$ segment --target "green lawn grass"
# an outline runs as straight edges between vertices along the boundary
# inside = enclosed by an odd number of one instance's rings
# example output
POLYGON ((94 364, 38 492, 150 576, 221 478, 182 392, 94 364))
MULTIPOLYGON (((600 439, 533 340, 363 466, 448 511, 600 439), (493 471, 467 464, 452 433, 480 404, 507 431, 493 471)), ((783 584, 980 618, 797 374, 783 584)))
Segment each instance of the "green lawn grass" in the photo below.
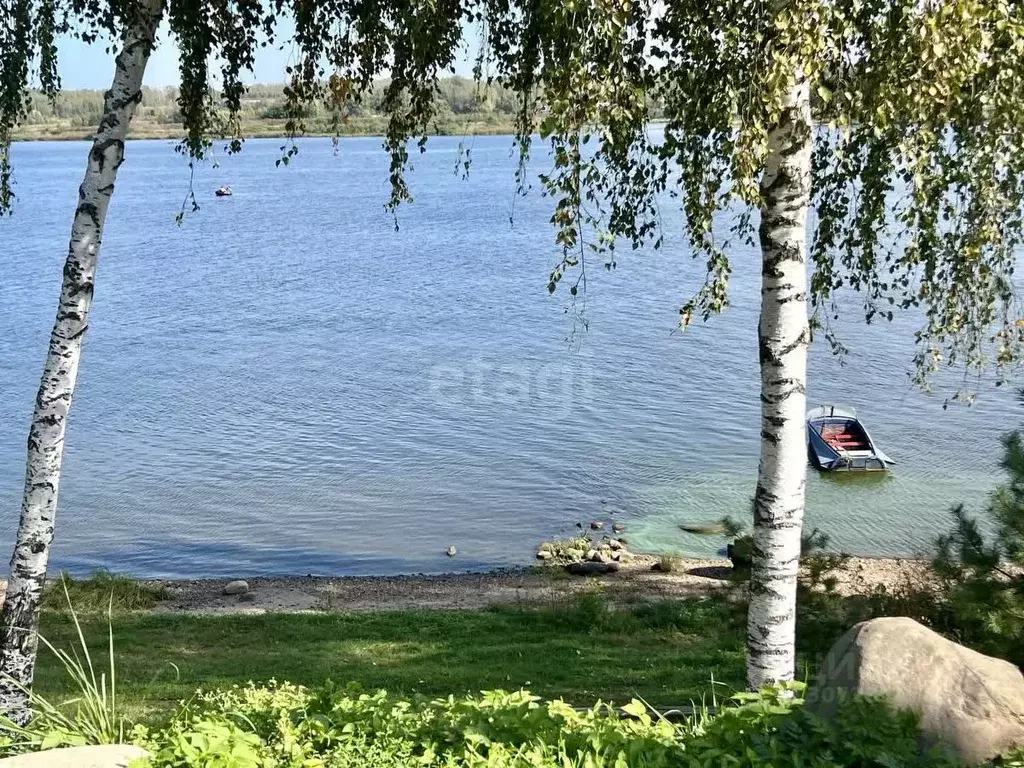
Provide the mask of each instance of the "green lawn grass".
MULTIPOLYGON (((712 679, 737 689, 744 681, 742 612, 724 600, 673 601, 611 611, 596 595, 559 608, 474 611, 421 611, 210 616, 115 612, 112 621, 119 693, 129 714, 142 718, 170 709, 198 689, 276 679, 317 687, 327 680, 408 695, 444 696, 497 688, 527 688, 540 695, 588 706, 598 699, 624 702, 637 695, 656 706, 689 703, 709 690, 712 679)), ((54 700, 71 695, 63 671, 50 653, 40 653, 36 690, 54 700)), ((43 616, 40 633, 58 648, 70 650, 78 640, 71 616, 50 609, 43 616)), ((107 616, 91 613, 80 618, 97 670, 106 667, 107 616)))

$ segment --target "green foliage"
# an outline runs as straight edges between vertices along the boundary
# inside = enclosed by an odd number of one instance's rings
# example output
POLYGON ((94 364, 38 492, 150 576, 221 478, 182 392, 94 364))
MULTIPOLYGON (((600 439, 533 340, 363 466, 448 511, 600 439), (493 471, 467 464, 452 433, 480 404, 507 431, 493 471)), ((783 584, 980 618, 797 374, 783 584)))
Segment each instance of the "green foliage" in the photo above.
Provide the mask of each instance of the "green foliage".
POLYGON ((408 701, 390 696, 383 692, 363 693, 331 687, 311 692, 285 683, 268 688, 249 687, 202 695, 178 713, 167 728, 148 735, 146 745, 156 753, 155 766, 242 766, 319 764, 374 766, 432 765, 553 766, 585 764, 667 766, 681 754, 674 726, 651 717, 639 701, 630 707, 639 717, 621 718, 603 703, 581 713, 561 701, 546 702, 526 692, 489 691, 477 696, 408 701), (227 750, 234 751, 234 764, 225 759, 227 750))
POLYGON ((10 145, 13 127, 27 115, 32 104, 27 85, 31 77, 37 77, 43 94, 50 98, 59 90, 60 81, 57 71, 55 38, 68 30, 66 8, 61 8, 52 0, 24 0, 20 2, 5 2, 0 8, 0 69, 0 217, 10 211, 14 200, 10 145))
MULTIPOLYGON (((801 531, 801 572, 798 584, 798 599, 802 604, 804 595, 823 592, 833 593, 837 585, 836 571, 845 566, 849 559, 849 554, 829 552, 830 536, 816 527, 810 531, 801 531)), ((754 543, 753 536, 745 533, 745 524, 727 516, 719 522, 724 533, 733 540, 728 547, 729 556, 739 577, 748 579, 750 565, 752 561, 754 543)))
POLYGON ((798 618, 798 642, 803 649, 819 653, 854 623, 881 616, 907 616, 970 648, 1020 664, 1024 662, 1024 565, 1021 544, 1024 527, 1024 445, 1018 432, 1004 437, 1005 453, 1002 465, 1009 475, 1009 483, 993 492, 987 510, 987 524, 969 516, 961 505, 952 510, 952 530, 938 539, 930 571, 918 578, 888 587, 878 587, 844 598, 828 590, 801 591, 798 618))
MULTIPOLYGON (((573 270, 572 295, 585 283, 587 254, 599 254, 608 268, 617 266, 617 243, 661 245, 665 193, 677 204, 693 254, 706 260, 707 278, 681 310, 682 325, 726 306, 731 247, 754 238, 754 217, 771 130, 797 77, 807 80, 821 122, 814 139, 814 229, 811 236, 813 322, 841 349, 831 332, 838 291, 860 290, 866 319, 887 318, 900 308, 919 307, 924 318, 914 362, 922 386, 942 363, 1004 367, 1019 357, 1022 335, 1012 301, 1013 254, 1024 233, 1024 93, 1015 74, 1024 70, 1024 11, 1018 2, 969 0, 935 3, 906 0, 797 0, 787 3, 680 0, 664 8, 651 0, 543 0, 526 4, 502 0, 415 0, 398 4, 348 1, 198 3, 170 0, 169 26, 181 52, 181 87, 174 97, 186 138, 180 148, 192 161, 209 153, 211 135, 226 136, 231 151, 240 150, 249 95, 240 82, 260 45, 277 44, 282 20, 294 21, 294 62, 273 113, 283 115, 286 136, 302 135, 312 114, 338 136, 344 121, 368 108, 380 111, 390 164, 391 207, 412 198, 405 177, 412 138, 420 152, 440 121, 474 107, 512 110, 520 161, 519 188, 531 186, 527 166, 537 132, 548 142, 552 163, 539 182, 554 201, 553 223, 563 252, 548 281, 551 291, 573 270), (467 32, 481 35, 473 96, 441 78, 454 64, 467 32), (664 140, 652 141, 647 128, 652 113, 665 116, 664 140)), ((28 85, 34 72, 48 97, 58 91, 54 34, 67 28, 88 41, 102 32, 117 41, 126 23, 121 3, 16 2, 0 27, 5 54, 0 72, 0 213, 12 206, 8 148, 13 128, 30 117, 28 85)), ((287 163, 298 147, 286 141, 280 162, 287 163)))
MULTIPOLYGON (((827 723, 803 709, 802 683, 735 695, 722 706, 712 690, 711 706, 696 706, 690 718, 670 723, 638 698, 619 710, 602 702, 582 711, 560 700, 547 701, 527 692, 488 691, 481 695, 397 696, 380 691, 366 693, 356 684, 340 689, 329 684, 312 689, 271 681, 267 686, 247 685, 199 692, 186 698, 174 714, 131 729, 132 740, 154 753, 154 768, 245 768, 298 766, 489 766, 559 768, 566 766, 814 766, 951 766, 940 755, 919 756, 915 717, 892 711, 882 700, 853 698, 841 701, 837 718, 827 723)), ((125 699, 123 688, 115 692, 113 659, 114 637, 108 620, 105 648, 111 659, 110 678, 93 668, 86 630, 70 612, 79 647, 75 656, 55 651, 78 696, 54 706, 37 693, 32 696, 37 716, 25 730, 7 723, 4 752, 31 751, 51 745, 123 742, 127 731, 118 703, 125 699)), ((690 637, 697 627, 739 637, 743 618, 728 601, 713 600, 648 604, 629 610, 614 610, 595 594, 556 614, 561 633, 587 632, 601 639, 648 634, 651 638, 690 637)), ((193 623, 192 632, 223 625, 229 637, 238 635, 239 621, 209 619, 193 623)), ((288 640, 288 654, 309 661, 308 649, 288 640)), ((400 614, 403 632, 423 631, 400 614)), ((274 632, 264 625, 259 633, 263 645, 274 632)), ((247 671, 258 668, 254 657, 242 660, 247 671)), ((151 645, 144 649, 148 658, 163 652, 151 645)), ((180 630, 173 633, 179 644, 188 633, 180 630)), ((332 628, 331 636, 344 635, 344 628, 332 628)), ((354 669, 347 664, 336 668, 344 674, 354 669)), ((302 617, 286 616, 281 619, 294 623, 302 617)), ((308 639, 310 626, 297 631, 308 639)), ((505 642, 506 657, 515 647, 505 642)), ((125 648, 118 643, 123 665, 125 648)), ((529 614, 518 613, 517 624, 529 614)))
POLYGON ((699 728, 697 735, 686 742, 692 765, 769 766, 887 766, 950 766, 958 764, 937 753, 920 755, 918 741, 917 718, 913 713, 893 711, 882 698, 852 697, 843 699, 833 720, 826 722, 802 707, 803 684, 793 683, 784 688, 767 689, 759 693, 740 693, 733 697, 741 706, 726 709, 699 728))
POLYGON ((1024 663, 1024 445, 1020 431, 1004 437, 1004 455, 1002 466, 1009 476, 1009 482, 993 493, 986 511, 992 533, 986 537, 978 520, 969 517, 961 505, 952 511, 954 523, 951 532, 939 538, 933 566, 944 585, 948 613, 954 617, 959 632, 965 640, 982 651, 1002 656, 1019 664, 1024 663))
POLYGON ((127 575, 116 574, 106 570, 97 570, 90 578, 77 580, 67 573, 62 573, 57 580, 48 583, 43 595, 43 609, 51 611, 66 611, 73 605, 78 613, 115 612, 148 610, 169 596, 167 589, 138 581, 127 575))
POLYGON ((248 686, 200 695, 185 705, 165 727, 136 730, 136 738, 155 754, 154 768, 355 765, 379 768, 394 766, 477 766, 553 768, 601 766, 616 768, 667 766, 863 766, 954 766, 937 754, 919 755, 915 716, 893 711, 881 699, 853 698, 842 701, 835 721, 825 722, 804 710, 801 683, 735 696, 715 713, 704 707, 691 718, 671 723, 637 699, 618 710, 602 702, 580 711, 559 700, 545 701, 527 692, 486 691, 481 695, 412 700, 329 685, 312 691, 286 683, 264 687, 248 686))
POLYGON ((540 177, 545 191, 556 199, 553 219, 564 256, 549 280, 551 291, 571 268, 584 280, 587 252, 601 252, 609 268, 617 265, 616 245, 661 244, 665 192, 677 202, 691 251, 707 261, 707 279, 681 310, 682 325, 720 311, 727 303, 731 247, 755 239, 753 211, 761 205, 758 185, 784 100, 798 78, 806 80, 817 104, 819 127, 815 132, 811 299, 816 308, 814 323, 841 350, 831 331, 838 291, 861 291, 866 320, 891 319, 896 308, 919 307, 924 318, 915 359, 918 382, 924 386, 941 363, 1003 367, 1019 357, 1022 335, 1012 297, 1013 251, 1021 241, 1024 194, 1024 95, 1013 74, 1024 68, 1024 11, 1018 3, 971 0, 927 4, 911 0, 801 0, 779 3, 673 1, 661 13, 651 1, 593 0, 517 7, 491 1, 481 15, 489 24, 489 43, 504 82, 525 95, 517 136, 525 159, 535 130, 549 141, 554 168, 540 177), (658 94, 666 121, 663 142, 648 139, 649 94, 658 94))
POLYGON ((71 698, 60 701, 53 701, 35 689, 25 690, 33 715, 31 722, 23 727, 0 714, 0 730, 5 731, 9 738, 3 749, 10 752, 92 744, 123 744, 125 737, 125 718, 118 702, 113 630, 111 626, 113 597, 108 604, 106 646, 106 671, 95 665, 80 621, 73 605, 68 583, 63 581, 65 605, 74 628, 76 645, 70 652, 56 647, 43 635, 39 639, 56 660, 66 679, 70 682, 71 698))

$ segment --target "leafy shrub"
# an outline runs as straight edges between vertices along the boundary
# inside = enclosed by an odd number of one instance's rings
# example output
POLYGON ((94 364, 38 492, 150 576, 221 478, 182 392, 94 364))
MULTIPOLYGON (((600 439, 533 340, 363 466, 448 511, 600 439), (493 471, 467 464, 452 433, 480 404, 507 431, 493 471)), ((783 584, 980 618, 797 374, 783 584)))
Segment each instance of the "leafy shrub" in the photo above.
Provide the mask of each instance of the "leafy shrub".
POLYGON ((666 766, 679 764, 684 754, 674 725, 651 716, 644 705, 636 701, 627 708, 634 717, 622 718, 605 704, 580 713, 562 701, 545 702, 526 692, 487 691, 479 697, 410 701, 393 698, 382 691, 370 694, 329 687, 314 693, 287 683, 266 688, 248 687, 204 695, 182 710, 164 731, 138 734, 155 756, 154 765, 167 768, 231 766, 245 768, 269 765, 292 766, 314 765, 383 767, 388 766, 557 766, 570 765, 666 766))
POLYGON ((706 713, 681 723, 671 723, 635 700, 618 712, 604 703, 581 712, 560 701, 545 702, 526 692, 490 691, 476 697, 410 701, 392 697, 383 692, 367 693, 330 687, 314 692, 289 684, 266 687, 251 686, 202 695, 181 710, 166 728, 151 733, 138 728, 136 737, 156 755, 152 765, 162 768, 255 768, 259 766, 365 766, 369 768, 408 766, 525 768, 699 766, 785 766, 820 768, 835 766, 950 766, 940 755, 918 755, 916 719, 911 715, 895 713, 881 699, 853 698, 843 701, 836 721, 829 724, 803 709, 800 683, 766 690, 758 694, 740 694, 717 714, 706 713))
POLYGON ((949 612, 942 585, 925 573, 922 578, 907 577, 901 582, 891 586, 879 585, 869 588, 861 584, 856 586, 854 594, 841 594, 831 588, 810 588, 810 581, 803 581, 798 589, 797 640, 798 647, 805 652, 825 653, 840 636, 857 623, 878 617, 889 616, 908 617, 961 643, 964 639, 958 630, 956 619, 949 612))
POLYGON ((741 706, 725 709, 703 726, 685 743, 693 765, 735 766, 786 766, 816 768, 844 766, 899 768, 903 766, 950 766, 958 764, 936 752, 923 755, 919 752, 917 718, 913 713, 893 711, 882 698, 851 697, 841 700, 835 718, 827 722, 802 707, 803 684, 794 683, 784 687, 767 689, 759 693, 740 693, 733 697, 741 706))

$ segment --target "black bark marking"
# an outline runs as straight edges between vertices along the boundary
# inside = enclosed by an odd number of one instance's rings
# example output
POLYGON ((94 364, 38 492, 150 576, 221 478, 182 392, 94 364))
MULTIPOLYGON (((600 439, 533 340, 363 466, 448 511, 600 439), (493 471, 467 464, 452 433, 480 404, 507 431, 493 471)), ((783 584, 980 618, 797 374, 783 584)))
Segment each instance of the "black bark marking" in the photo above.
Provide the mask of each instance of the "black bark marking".
MULTIPOLYGON (((769 337, 759 328, 759 361, 762 368, 773 361, 772 352, 769 341, 769 337)), ((777 362, 773 364, 777 365, 777 362)))
POLYGON ((81 215, 84 215, 88 217, 92 226, 97 229, 101 226, 99 219, 99 211, 96 204, 88 202, 81 202, 76 210, 75 216, 76 218, 81 215))
POLYGON ((87 331, 89 327, 88 323, 84 323, 78 331, 67 337, 67 341, 74 341, 82 337, 87 331))
POLYGON ((791 283, 785 283, 776 285, 766 286, 762 287, 762 293, 772 293, 790 290, 794 290, 798 287, 791 283))
POLYGON ((123 159, 124 151, 124 144, 123 140, 116 138, 109 138, 95 141, 92 149, 90 155, 91 160, 97 164, 97 172, 102 175, 105 171, 106 163, 108 159, 107 153, 112 147, 115 151, 113 158, 115 170, 119 167, 123 159))
POLYGON ((792 380, 783 380, 783 382, 775 381, 768 382, 773 387, 784 386, 783 390, 777 394, 771 395, 762 392, 760 398, 762 403, 768 405, 778 405, 784 402, 793 395, 798 394, 805 394, 805 388, 803 384, 799 383, 789 384, 784 382, 794 381, 792 380))
POLYGON ((783 297, 777 297, 776 300, 777 304, 784 305, 793 302, 805 303, 807 298, 806 293, 796 293, 792 295, 783 297))
POLYGON ((94 285, 92 280, 82 280, 73 285, 69 286, 68 291, 69 297, 73 298, 77 296, 84 295, 91 298, 94 292, 94 285))
POLYGON ((809 329, 805 326, 798 337, 791 343, 776 349, 772 345, 771 338, 759 328, 759 358, 762 368, 767 365, 775 367, 783 367, 782 358, 808 344, 809 340, 809 329))

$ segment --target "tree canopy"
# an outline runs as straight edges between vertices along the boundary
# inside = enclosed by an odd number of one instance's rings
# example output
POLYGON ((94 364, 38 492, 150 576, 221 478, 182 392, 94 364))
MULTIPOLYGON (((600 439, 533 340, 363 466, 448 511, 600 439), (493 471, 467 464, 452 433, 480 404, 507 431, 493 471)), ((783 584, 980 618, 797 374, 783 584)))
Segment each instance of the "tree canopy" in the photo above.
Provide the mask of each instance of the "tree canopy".
MULTIPOLYGON (((787 0, 725 0, 660 4, 645 0, 273 0, 169 0, 170 28, 181 50, 181 85, 176 98, 186 136, 180 149, 196 160, 210 152, 212 135, 227 135, 229 151, 240 149, 245 74, 260 46, 274 45, 279 18, 294 18, 297 61, 288 71, 282 111, 297 136, 312 104, 340 119, 385 76, 378 107, 388 117, 383 146, 391 156, 392 206, 412 197, 404 177, 412 138, 421 151, 441 103, 439 83, 465 42, 479 47, 475 78, 504 86, 516 94, 516 139, 522 163, 522 188, 536 132, 549 144, 552 162, 539 179, 556 204, 553 219, 565 256, 551 274, 550 289, 594 252, 609 267, 617 265, 616 245, 660 244, 663 228, 677 225, 666 213, 665 195, 676 201, 692 251, 707 261, 707 281, 681 308, 682 325, 726 306, 731 242, 751 239, 768 131, 779 111, 788 73, 798 66, 811 82, 819 123, 815 138, 812 302, 815 326, 829 334, 838 290, 860 290, 867 319, 888 318, 899 308, 918 307, 924 312, 915 367, 920 384, 943 363, 1005 366, 1019 358, 1021 335, 1013 300, 1014 251, 1021 241, 1024 188, 1024 10, 1011 0, 787 0), (649 131, 650 106, 656 94, 667 121, 662 138, 649 131)), ((0 39, 0 212, 13 204, 9 147, 12 127, 26 116, 33 83, 48 99, 59 91, 56 37, 118 38, 133 4, 92 0, 4 0, 0 39)))
POLYGON ((837 316, 836 295, 847 288, 860 292, 866 319, 891 318, 896 309, 918 307, 925 321, 917 334, 916 381, 923 386, 943 363, 979 370, 990 363, 1002 369, 1019 359, 1022 337, 1014 300, 1013 277, 1024 196, 1024 11, 1018 3, 965 0, 920 3, 916 0, 677 1, 664 6, 632 0, 541 5, 548 15, 538 26, 536 63, 528 76, 515 70, 531 45, 491 38, 504 72, 516 74, 521 92, 534 86, 547 113, 520 126, 520 145, 529 148, 529 132, 537 127, 551 142, 556 168, 542 180, 558 201, 555 219, 566 256, 552 275, 552 289, 567 270, 581 266, 588 248, 605 253, 608 266, 615 266, 615 242, 658 245, 664 227, 674 225, 664 209, 664 194, 676 201, 692 251, 707 259, 707 281, 681 309, 681 324, 719 311, 727 304, 731 243, 756 236, 752 213, 761 201, 757 183, 765 163, 769 130, 776 122, 794 69, 808 78, 817 109, 813 165, 814 223, 810 234, 812 323, 840 348, 829 324, 837 316), (652 93, 663 99, 664 139, 652 139, 645 106, 652 93))

